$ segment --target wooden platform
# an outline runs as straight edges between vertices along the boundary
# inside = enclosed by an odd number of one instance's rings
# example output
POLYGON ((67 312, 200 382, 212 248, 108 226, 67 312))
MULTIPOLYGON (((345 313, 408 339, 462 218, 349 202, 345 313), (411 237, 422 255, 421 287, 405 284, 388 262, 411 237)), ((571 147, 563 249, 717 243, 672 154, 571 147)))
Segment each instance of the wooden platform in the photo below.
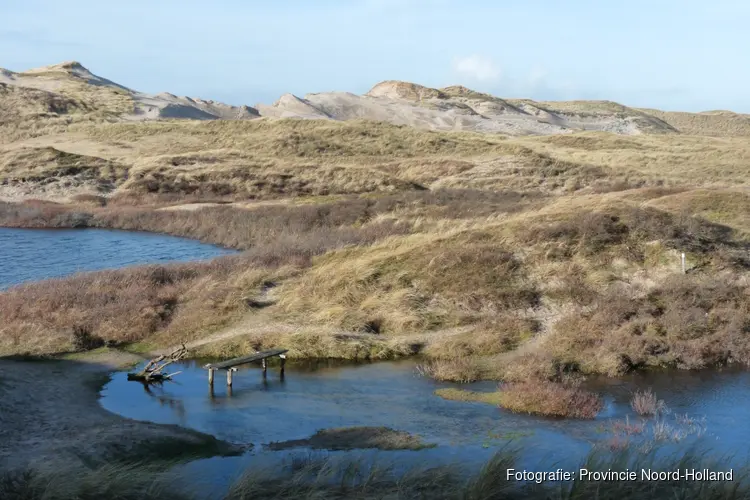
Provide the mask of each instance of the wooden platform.
POLYGON ((255 354, 243 357, 240 357, 217 363, 206 364, 204 368, 208 370, 208 375, 209 385, 213 387, 214 375, 214 371, 220 369, 227 370, 227 386, 232 386, 232 373, 237 370, 237 366, 261 360, 263 369, 263 376, 265 377, 267 373, 267 359, 278 355, 281 360, 281 373, 283 377, 287 349, 274 349, 255 353, 255 354))

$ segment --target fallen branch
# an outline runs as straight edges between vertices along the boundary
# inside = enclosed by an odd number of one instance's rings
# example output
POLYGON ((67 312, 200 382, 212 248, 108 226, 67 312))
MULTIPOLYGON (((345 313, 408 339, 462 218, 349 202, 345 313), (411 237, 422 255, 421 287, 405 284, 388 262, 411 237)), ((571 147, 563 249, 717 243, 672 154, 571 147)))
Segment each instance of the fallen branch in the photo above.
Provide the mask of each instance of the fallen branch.
POLYGON ((168 355, 162 355, 151 360, 140 372, 134 373, 128 373, 128 380, 140 381, 146 383, 156 383, 165 381, 180 373, 180 371, 169 374, 163 372, 164 368, 171 364, 186 358, 188 354, 188 350, 184 344, 168 355))

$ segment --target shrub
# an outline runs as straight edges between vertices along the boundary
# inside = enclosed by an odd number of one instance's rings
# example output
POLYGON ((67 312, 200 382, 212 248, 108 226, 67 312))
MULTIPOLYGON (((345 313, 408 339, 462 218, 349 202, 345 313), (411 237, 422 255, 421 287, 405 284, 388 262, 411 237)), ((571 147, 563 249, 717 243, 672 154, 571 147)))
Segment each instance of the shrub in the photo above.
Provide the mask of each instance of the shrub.
POLYGON ((603 406, 603 402, 598 395, 575 386, 561 383, 542 380, 531 380, 523 382, 505 383, 500 386, 501 398, 501 407, 517 413, 524 413, 544 416, 589 419, 594 419, 603 406))
POLYGON ((91 328, 88 326, 75 325, 73 329, 72 338, 73 336, 72 343, 73 349, 77 351, 86 351, 99 348, 105 345, 105 341, 100 337, 93 334, 91 328))
POLYGON ((643 391, 636 391, 633 395, 631 401, 631 407, 638 415, 645 416, 657 416, 667 411, 667 407, 663 400, 658 399, 651 389, 648 389, 643 391))
POLYGON ((613 288, 587 309, 574 311, 555 322, 546 345, 556 361, 588 373, 601 373, 614 376, 643 367, 671 367, 694 369, 725 364, 734 361, 746 363, 750 360, 750 344, 745 333, 750 330, 750 309, 747 302, 748 290, 745 282, 732 273, 709 275, 677 275, 666 278, 646 295, 619 293, 613 288))

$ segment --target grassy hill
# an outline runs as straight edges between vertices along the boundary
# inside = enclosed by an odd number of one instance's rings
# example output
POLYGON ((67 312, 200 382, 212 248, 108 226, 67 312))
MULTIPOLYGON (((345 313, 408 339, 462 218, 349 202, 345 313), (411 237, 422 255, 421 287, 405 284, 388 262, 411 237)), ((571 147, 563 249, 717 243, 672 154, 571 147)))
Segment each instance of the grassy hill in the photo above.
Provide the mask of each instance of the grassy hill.
POLYGON ((468 131, 436 131, 379 121, 274 119, 232 120, 123 119, 119 87, 80 82, 52 91, 0 83, 0 199, 0 224, 21 227, 105 227, 153 231, 190 237, 243 250, 241 254, 211 262, 107 271, 21 286, 0 294, 0 354, 54 354, 74 349, 81 335, 133 349, 199 341, 202 352, 227 355, 279 345, 291 348, 291 356, 381 359, 423 353, 428 359, 425 371, 448 380, 556 378, 567 372, 618 374, 648 366, 700 367, 750 361, 747 209, 750 152, 740 114, 678 114, 628 108, 609 102, 536 103, 524 100, 501 100, 457 86, 437 91, 394 84, 370 99, 420 99, 480 101, 516 114, 533 112, 594 118, 625 114, 643 124, 641 134, 628 135, 590 131, 514 136, 468 131), (679 254, 685 251, 690 272, 681 274, 679 254))

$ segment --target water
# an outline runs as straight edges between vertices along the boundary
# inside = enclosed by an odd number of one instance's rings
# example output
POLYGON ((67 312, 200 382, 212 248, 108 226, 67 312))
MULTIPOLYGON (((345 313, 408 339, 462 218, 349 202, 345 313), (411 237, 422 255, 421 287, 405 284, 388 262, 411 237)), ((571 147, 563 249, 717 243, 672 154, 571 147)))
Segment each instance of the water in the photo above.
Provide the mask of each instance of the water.
MULTIPOLYGON (((521 465, 540 471, 540 465, 574 467, 594 444, 611 438, 612 423, 626 418, 638 421, 629 405, 633 390, 651 388, 671 409, 670 422, 675 422, 677 414, 687 415, 705 428, 700 437, 690 435, 668 446, 679 450, 696 443, 715 453, 734 456, 731 463, 746 464, 750 430, 744 419, 750 408, 750 372, 735 370, 638 374, 617 379, 597 378, 588 380, 584 386, 603 395, 606 405, 595 421, 561 420, 513 414, 487 404, 446 401, 434 395, 435 389, 454 386, 417 376, 413 360, 372 364, 289 363, 285 379, 272 368, 265 380, 258 366, 243 367, 235 376, 231 392, 219 378, 212 393, 208 390, 205 370, 191 361, 173 369, 183 371, 174 382, 147 390, 140 384, 126 381, 126 373, 116 373, 102 391, 101 404, 108 410, 130 418, 193 428, 231 442, 254 445, 253 449, 242 457, 205 459, 184 466, 192 473, 212 484, 224 484, 250 464, 273 465, 300 451, 269 451, 264 445, 272 442, 307 438, 320 429, 353 426, 384 426, 414 434, 437 447, 418 451, 359 451, 353 453, 383 459, 398 464, 479 464, 508 444, 522 448, 521 465)), ((208 259, 231 251, 185 239, 154 234, 104 230, 20 230, 0 228, 0 290, 24 282, 68 275, 73 273, 140 264, 208 259)), ((474 390, 494 390, 495 383, 478 383, 467 387, 474 390)))
MULTIPOLYGON (((435 389, 454 386, 417 376, 414 361, 339 366, 322 363, 317 366, 290 364, 283 381, 275 370, 270 369, 264 381, 260 367, 245 367, 234 375, 234 388, 228 391, 223 379, 218 377, 213 394, 208 389, 206 372, 196 363, 185 363, 173 370, 183 370, 175 382, 146 391, 141 384, 126 381, 125 373, 116 373, 102 391, 101 404, 109 410, 127 417, 192 428, 231 442, 255 445, 253 451, 240 458, 215 458, 190 465, 191 473, 207 475, 214 481, 232 476, 251 464, 266 465, 288 459, 290 451, 276 452, 267 450, 263 445, 271 442, 307 438, 320 429, 350 426, 385 426, 419 435, 427 442, 437 444, 436 448, 417 451, 359 451, 364 456, 374 455, 394 463, 479 464, 504 446, 521 446, 522 463, 539 471, 539 465, 575 467, 595 443, 610 439, 612 421, 639 420, 629 406, 632 390, 652 388, 672 410, 667 421, 675 423, 677 414, 687 414, 697 422, 704 422, 705 430, 699 438, 692 434, 679 443, 667 445, 672 450, 681 450, 696 442, 720 455, 734 455, 739 463, 746 463, 750 426, 743 424, 750 405, 750 373, 733 370, 717 372, 671 372, 632 376, 619 379, 590 379, 585 385, 603 395, 606 405, 594 421, 562 420, 514 414, 487 404, 446 401, 434 395, 435 389)), ((470 386, 474 390, 494 390, 495 383, 481 383, 470 386)))
POLYGON ((80 229, 48 230, 0 228, 0 290, 25 282, 65 276, 82 271, 90 271, 144 264, 207 259, 233 252, 232 251, 192 240, 151 233, 98 229, 80 229))

